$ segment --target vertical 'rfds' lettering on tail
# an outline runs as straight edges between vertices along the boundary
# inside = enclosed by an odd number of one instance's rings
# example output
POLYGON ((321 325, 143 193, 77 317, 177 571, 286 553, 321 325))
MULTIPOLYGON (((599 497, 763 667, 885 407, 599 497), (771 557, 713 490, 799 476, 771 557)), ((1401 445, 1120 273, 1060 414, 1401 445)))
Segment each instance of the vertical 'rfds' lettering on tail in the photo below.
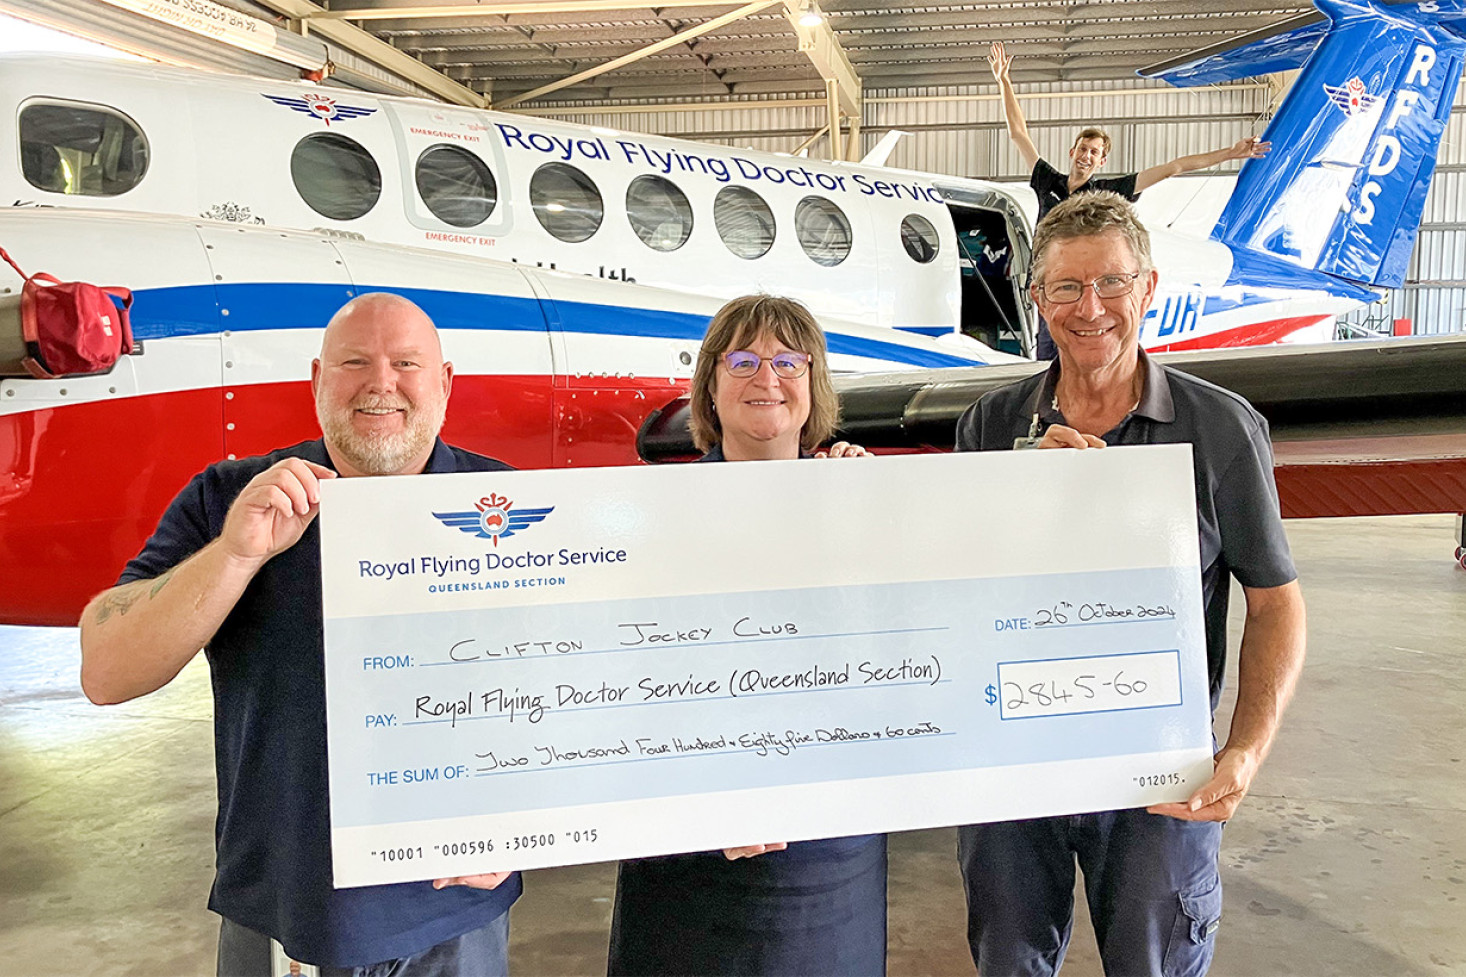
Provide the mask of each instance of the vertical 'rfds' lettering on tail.
MULTIPOLYGON (((1422 97, 1420 88, 1428 88, 1430 84, 1430 71, 1437 61, 1435 48, 1420 43, 1415 49, 1403 85, 1418 84, 1418 88, 1403 87, 1395 94, 1392 106, 1384 122, 1384 131, 1376 140, 1372 157, 1368 165, 1369 180, 1361 187, 1357 208, 1351 216, 1358 224, 1369 225, 1375 217, 1374 200, 1383 188, 1378 178, 1389 176, 1397 167, 1402 156, 1402 149, 1399 138, 1391 133, 1403 118, 1407 118, 1414 112, 1422 97)), ((1339 101, 1333 90, 1328 92, 1337 105, 1339 101)), ((1342 108, 1347 113, 1351 113, 1351 108, 1342 108)))

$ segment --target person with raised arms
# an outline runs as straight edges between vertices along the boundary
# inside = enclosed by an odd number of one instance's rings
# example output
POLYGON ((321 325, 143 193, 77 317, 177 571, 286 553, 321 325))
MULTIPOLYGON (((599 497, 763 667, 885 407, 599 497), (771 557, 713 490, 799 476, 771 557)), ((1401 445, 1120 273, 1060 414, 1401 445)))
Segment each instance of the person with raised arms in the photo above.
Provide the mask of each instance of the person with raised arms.
MULTIPOLYGON (((1039 222, 1061 202, 1080 192, 1114 191, 1133 203, 1144 190, 1170 177, 1211 167, 1228 160, 1260 158, 1270 150, 1270 144, 1255 136, 1244 137, 1232 145, 1206 153, 1179 157, 1146 169, 1113 177, 1099 177, 1095 175, 1106 163, 1112 148, 1111 137, 1102 129, 1091 125, 1080 130, 1070 151, 1068 173, 1063 173, 1042 157, 1032 140, 1010 77, 1012 58, 1001 43, 993 43, 988 60, 993 74, 1001 90, 1005 122, 1009 137, 1030 171, 1030 185, 1037 197, 1039 222)), ((1040 318, 1036 353, 1037 359, 1052 360, 1056 353, 1047 322, 1040 318)))

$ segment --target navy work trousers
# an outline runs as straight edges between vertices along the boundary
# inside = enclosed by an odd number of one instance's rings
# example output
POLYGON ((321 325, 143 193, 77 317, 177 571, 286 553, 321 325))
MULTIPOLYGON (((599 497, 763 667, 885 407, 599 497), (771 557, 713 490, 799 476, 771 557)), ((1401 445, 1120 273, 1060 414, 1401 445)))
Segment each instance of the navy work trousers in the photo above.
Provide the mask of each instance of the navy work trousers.
MULTIPOLYGON (((320 977, 474 977, 507 977, 508 961, 509 911, 487 925, 440 943, 410 957, 355 968, 319 967, 320 977)), ((267 936, 224 918, 221 924, 217 963, 217 977, 270 977, 272 972, 270 942, 267 936)))
POLYGON ((1136 809, 966 826, 959 829, 959 856, 967 894, 969 943, 981 977, 1047 977, 1059 971, 1072 930, 1076 864, 1083 873, 1086 895, 1105 972, 1110 977, 1202 977, 1210 965, 1223 900, 1218 863, 1222 824, 1213 822, 1187 822, 1136 809))

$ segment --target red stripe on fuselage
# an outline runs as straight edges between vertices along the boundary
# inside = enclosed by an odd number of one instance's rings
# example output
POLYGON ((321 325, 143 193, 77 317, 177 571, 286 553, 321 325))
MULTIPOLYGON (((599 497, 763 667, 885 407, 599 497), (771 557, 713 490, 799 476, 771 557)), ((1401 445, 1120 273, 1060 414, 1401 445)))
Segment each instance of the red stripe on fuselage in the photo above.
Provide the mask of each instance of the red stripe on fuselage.
MULTIPOLYGON (((227 456, 246 457, 319 436, 308 382, 296 381, 185 391, 71 405, 0 416, 0 563, 7 583, 0 591, 0 623, 74 626, 87 599, 113 584, 127 560, 137 553, 171 500, 199 470, 227 456)), ((646 416, 686 389, 668 379, 589 378, 551 381, 549 376, 461 376, 456 376, 443 435, 449 442, 523 468, 636 464, 635 434, 646 416)))
POLYGON ((1296 317, 1266 321, 1185 340, 1162 345, 1146 345, 1147 352, 1184 351, 1262 345, 1275 343, 1298 331, 1322 323, 1331 317, 1326 315, 1296 317))

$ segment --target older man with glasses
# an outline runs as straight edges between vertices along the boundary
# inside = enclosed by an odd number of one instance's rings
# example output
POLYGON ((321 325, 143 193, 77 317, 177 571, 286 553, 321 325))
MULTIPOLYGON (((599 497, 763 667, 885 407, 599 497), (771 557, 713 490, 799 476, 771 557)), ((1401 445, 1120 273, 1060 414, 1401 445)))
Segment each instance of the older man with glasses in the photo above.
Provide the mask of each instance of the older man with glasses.
POLYGON ((1193 447, 1210 695, 1215 711, 1224 681, 1230 576, 1241 583, 1247 611, 1238 664, 1238 696, 1228 738, 1215 759, 1214 776, 1185 802, 1128 810, 969 826, 959 829, 959 853, 967 892, 970 946, 982 977, 1055 974, 1062 962, 1072 927, 1076 861, 1084 873, 1086 896, 1106 974, 1204 975, 1211 961, 1222 906, 1218 861, 1222 823, 1236 811, 1272 744, 1303 664, 1306 615, 1278 508, 1267 423, 1242 397, 1152 361, 1138 345, 1139 328, 1158 286, 1147 232, 1121 195, 1098 192, 1075 196, 1054 208, 1035 233, 1032 296, 1050 325, 1059 356, 1048 370, 985 395, 958 421, 957 450, 1003 450, 1028 447, 1089 449, 1115 445, 1190 443, 1193 447))

